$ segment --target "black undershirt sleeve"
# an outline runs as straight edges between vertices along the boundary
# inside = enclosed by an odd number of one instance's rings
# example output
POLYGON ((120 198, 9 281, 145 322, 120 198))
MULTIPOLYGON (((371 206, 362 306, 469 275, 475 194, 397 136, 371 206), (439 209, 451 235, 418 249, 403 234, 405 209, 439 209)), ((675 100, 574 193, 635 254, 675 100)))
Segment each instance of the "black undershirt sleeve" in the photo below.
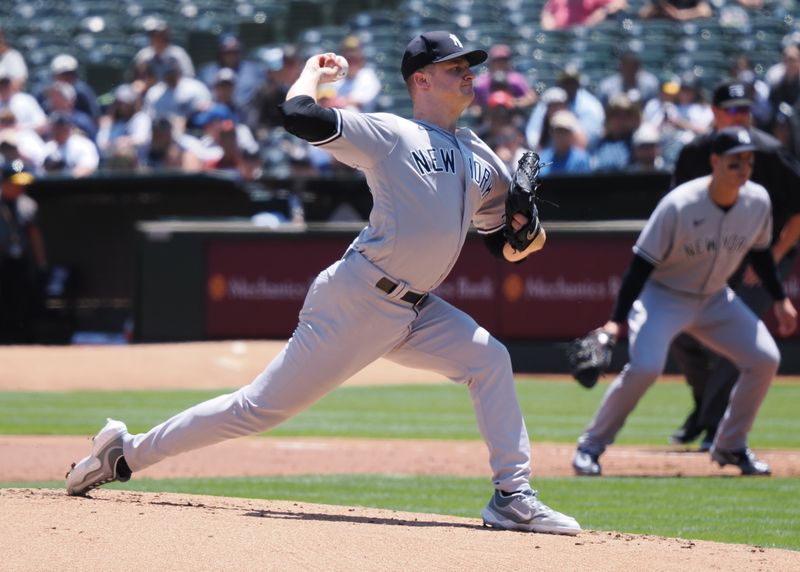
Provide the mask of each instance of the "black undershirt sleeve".
POLYGON ((647 279, 650 275, 654 268, 654 264, 635 254, 623 278, 611 316, 610 320, 619 323, 624 323, 633 304, 639 295, 647 279))
POLYGON ((483 235, 484 244, 493 255, 498 258, 504 259, 503 254, 503 250, 505 243, 504 230, 501 229, 493 233, 483 235))
POLYGON ((311 143, 325 141, 337 133, 338 123, 336 112, 332 109, 323 107, 317 104, 311 96, 297 96, 288 100, 279 106, 284 120, 284 126, 288 132, 311 143))
POLYGON ((754 250, 749 252, 750 263, 757 276, 759 277, 763 286, 776 301, 783 300, 786 296, 783 286, 778 276, 777 269, 771 252, 768 248, 763 250, 754 250))

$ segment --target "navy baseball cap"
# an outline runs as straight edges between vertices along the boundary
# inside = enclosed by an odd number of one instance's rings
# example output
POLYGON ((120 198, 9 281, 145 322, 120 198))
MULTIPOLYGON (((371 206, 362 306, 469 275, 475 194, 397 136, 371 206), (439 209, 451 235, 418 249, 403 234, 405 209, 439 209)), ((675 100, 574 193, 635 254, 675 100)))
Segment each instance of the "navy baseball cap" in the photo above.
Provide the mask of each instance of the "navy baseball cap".
POLYGON ((452 60, 461 57, 465 57, 471 67, 483 63, 488 57, 487 52, 479 49, 471 50, 465 48, 457 36, 447 31, 432 31, 422 33, 411 40, 405 50, 402 61, 401 68, 403 79, 407 80, 413 73, 430 64, 452 60))
POLYGON ((5 164, 4 164, 1 171, 3 181, 8 181, 15 185, 26 186, 34 182, 34 176, 31 174, 20 160, 16 160, 5 164))
POLYGON ((748 130, 742 127, 735 126, 722 129, 716 132, 712 140, 711 147, 711 153, 719 155, 727 155, 751 151, 755 151, 756 147, 748 130))
POLYGON ((723 108, 736 107, 747 107, 752 106, 752 101, 747 94, 747 86, 742 81, 728 81, 718 85, 715 89, 713 95, 712 102, 715 107, 723 108))

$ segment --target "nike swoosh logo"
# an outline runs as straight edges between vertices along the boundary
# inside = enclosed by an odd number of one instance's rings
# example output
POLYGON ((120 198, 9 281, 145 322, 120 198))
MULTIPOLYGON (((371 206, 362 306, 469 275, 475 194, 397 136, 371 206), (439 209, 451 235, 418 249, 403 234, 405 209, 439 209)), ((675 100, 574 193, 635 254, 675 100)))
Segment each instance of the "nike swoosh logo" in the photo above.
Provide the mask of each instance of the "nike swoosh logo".
POLYGON ((531 519, 533 515, 531 510, 529 509, 525 513, 517 509, 512 505, 509 505, 509 509, 523 520, 529 520, 531 519))

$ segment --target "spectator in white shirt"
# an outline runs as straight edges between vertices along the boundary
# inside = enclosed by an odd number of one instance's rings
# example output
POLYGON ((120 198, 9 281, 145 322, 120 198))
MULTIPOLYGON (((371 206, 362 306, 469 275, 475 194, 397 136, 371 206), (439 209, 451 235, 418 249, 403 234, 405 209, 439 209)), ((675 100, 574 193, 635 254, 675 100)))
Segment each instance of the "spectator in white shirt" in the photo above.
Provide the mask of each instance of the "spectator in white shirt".
POLYGON ((181 68, 182 74, 187 77, 195 77, 195 71, 192 61, 186 50, 179 46, 171 43, 168 24, 164 20, 154 17, 145 20, 144 27, 148 35, 150 45, 143 48, 134 56, 135 76, 139 79, 151 72, 155 74, 157 81, 162 79, 169 68, 167 62, 170 58, 177 60, 181 68))
POLYGON ((24 59, 20 52, 9 45, 6 41, 4 33, 0 29, 0 69, 3 69, 11 79, 13 85, 16 90, 23 90, 28 77, 28 70, 24 59))
MULTIPOLYGON (((50 64, 52 83, 61 82, 69 84, 75 91, 75 99, 74 108, 89 116, 95 124, 100 116, 100 108, 97 102, 97 96, 92 87, 81 79, 78 72, 79 64, 76 58, 69 54, 63 53, 54 57, 50 64)), ((36 94, 37 100, 47 113, 55 110, 47 106, 47 87, 41 92, 36 94)))
POLYGON ((203 83, 192 77, 183 76, 180 64, 176 58, 167 58, 165 62, 166 68, 162 80, 150 88, 145 94, 144 109, 152 116, 164 116, 189 118, 196 113, 209 107, 212 99, 211 93, 203 83))
POLYGON ((220 70, 228 68, 234 72, 232 98, 235 108, 240 111, 252 100, 260 87, 264 83, 266 70, 263 64, 242 57, 242 47, 240 42, 233 34, 224 34, 219 38, 217 60, 206 65, 200 70, 199 77, 211 90, 217 84, 220 70))
POLYGON ((99 156, 95 144, 73 127, 71 117, 63 112, 54 112, 49 116, 50 132, 50 137, 45 146, 46 157, 44 163, 44 169, 49 172, 68 174, 76 178, 88 176, 95 172, 99 165, 99 156))
POLYGON ((358 38, 354 36, 348 36, 342 41, 341 55, 345 57, 349 64, 347 76, 339 82, 332 84, 336 89, 336 94, 330 103, 330 107, 351 109, 363 112, 369 112, 375 109, 376 100, 381 90, 382 85, 374 69, 368 65, 358 38))
POLYGON ((91 116, 75 107, 77 97, 77 93, 75 89, 71 84, 61 81, 55 81, 49 85, 45 91, 45 95, 50 115, 56 111, 61 111, 71 116, 72 120, 74 126, 79 129, 90 139, 94 142, 97 132, 97 124, 91 116))
MULTIPOLYGON (((589 148, 601 137, 605 118, 604 108, 600 102, 583 84, 583 76, 575 65, 569 63, 559 76, 558 84, 567 94, 568 109, 574 113, 577 118, 580 128, 586 135, 589 148)), ((576 139, 576 145, 581 143, 576 139)))
POLYGON ((45 144, 42 138, 33 130, 19 125, 13 112, 9 108, 0 110, 0 153, 7 162, 20 159, 28 170, 35 173, 39 173, 45 158, 45 144))
POLYGON ((237 74, 232 68, 220 68, 217 72, 212 85, 212 94, 214 103, 219 103, 228 107, 237 121, 242 120, 242 108, 237 105, 235 99, 235 87, 237 79, 237 74))
POLYGON ((665 164, 664 159, 661 153, 661 140, 659 132, 655 126, 644 123, 634 133, 632 139, 632 153, 633 161, 628 167, 628 172, 650 172, 665 170, 665 164))
POLYGON ((7 70, 0 68, 0 110, 7 108, 13 112, 19 125, 33 129, 40 133, 45 132, 47 125, 47 118, 44 112, 34 97, 28 93, 20 91, 15 87, 12 79, 7 70))
POLYGON ((148 114, 140 110, 140 97, 130 84, 121 84, 113 90, 113 101, 109 107, 107 113, 101 117, 96 142, 103 160, 113 160, 120 157, 127 158, 138 154, 139 149, 149 142, 151 135, 151 119, 148 114))
POLYGON ((625 94, 632 102, 639 103, 642 107, 651 99, 657 96, 659 88, 659 82, 657 77, 642 67, 641 59, 635 51, 625 51, 619 56, 618 71, 610 75, 601 81, 597 89, 599 99, 606 106, 615 95, 625 94))

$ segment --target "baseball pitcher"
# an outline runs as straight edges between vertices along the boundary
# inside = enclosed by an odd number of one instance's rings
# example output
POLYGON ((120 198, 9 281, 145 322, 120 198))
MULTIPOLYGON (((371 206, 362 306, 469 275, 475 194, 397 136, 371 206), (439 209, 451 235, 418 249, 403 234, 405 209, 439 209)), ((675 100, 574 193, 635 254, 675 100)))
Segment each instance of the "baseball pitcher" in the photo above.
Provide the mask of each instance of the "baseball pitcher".
POLYGON ((581 531, 577 521, 544 505, 530 485, 530 444, 516 395, 508 350, 467 315, 431 292, 444 280, 455 264, 472 223, 495 254, 517 262, 543 246, 545 238, 535 209, 536 157, 528 155, 513 183, 501 160, 470 130, 457 128, 457 120, 473 99, 473 67, 486 60, 486 51, 465 49, 458 37, 443 30, 417 35, 406 47, 400 68, 413 102, 413 120, 386 113, 367 114, 319 106, 315 99, 319 85, 334 81, 345 63, 334 53, 311 56, 282 104, 287 131, 330 152, 338 160, 364 172, 374 200, 368 223, 341 258, 319 274, 309 289, 293 336, 275 360, 249 385, 186 410, 144 434, 130 435, 123 423, 111 420, 95 439, 91 454, 74 466, 67 477, 67 492, 77 496, 106 481, 122 479, 164 458, 227 439, 267 431, 310 406, 380 356, 408 366, 438 372, 469 389, 480 431, 487 445, 495 492, 482 514, 485 524, 500 528, 574 535, 581 531))

